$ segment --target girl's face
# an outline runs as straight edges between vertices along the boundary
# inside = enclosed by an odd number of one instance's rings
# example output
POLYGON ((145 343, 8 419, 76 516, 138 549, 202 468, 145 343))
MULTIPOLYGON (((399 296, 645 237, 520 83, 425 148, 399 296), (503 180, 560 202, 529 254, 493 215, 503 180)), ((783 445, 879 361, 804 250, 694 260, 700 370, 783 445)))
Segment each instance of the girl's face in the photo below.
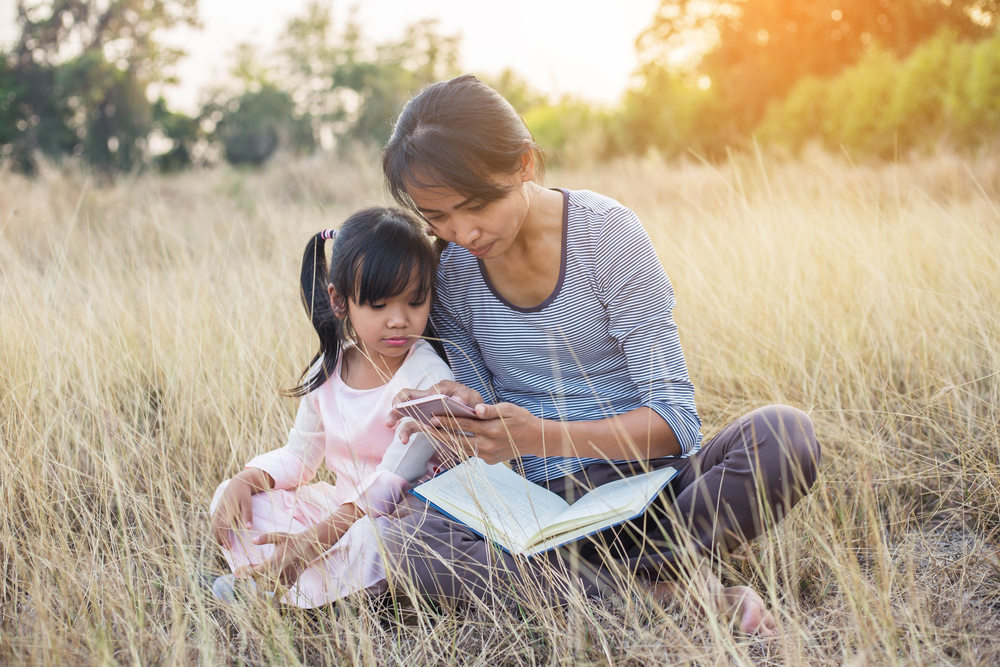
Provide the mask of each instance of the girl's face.
POLYGON ((529 210, 529 185, 535 174, 534 155, 528 151, 522 158, 521 168, 515 174, 499 174, 495 176, 495 181, 511 186, 510 192, 502 199, 490 202, 477 201, 464 196, 445 185, 424 188, 413 186, 406 188, 408 194, 427 223, 430 232, 442 239, 462 246, 481 259, 491 259, 503 255, 513 243, 521 229, 529 210))
POLYGON ((426 330, 431 304, 429 295, 420 300, 419 283, 415 273, 407 287, 402 293, 374 304, 359 304, 351 298, 345 302, 339 298, 331 284, 329 291, 332 307, 339 316, 348 316, 357 337, 357 341, 367 355, 373 357, 377 354, 387 358, 396 358, 404 356, 426 330))

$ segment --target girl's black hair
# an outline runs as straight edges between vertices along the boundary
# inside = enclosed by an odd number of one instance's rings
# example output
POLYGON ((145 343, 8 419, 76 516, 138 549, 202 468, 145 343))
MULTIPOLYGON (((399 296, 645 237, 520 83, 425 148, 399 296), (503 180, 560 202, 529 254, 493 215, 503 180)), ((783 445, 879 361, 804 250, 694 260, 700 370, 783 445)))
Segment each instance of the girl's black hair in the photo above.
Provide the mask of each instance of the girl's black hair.
MULTIPOLYGON (((325 255, 326 232, 317 233, 308 243, 303 256, 301 272, 302 297, 305 308, 319 337, 320 349, 301 374, 299 384, 286 393, 300 398, 322 385, 334 372, 345 334, 347 321, 337 316, 330 303, 328 287, 332 283, 338 296, 362 304, 372 305, 405 292, 415 271, 418 282, 418 299, 432 299, 438 257, 420 222, 410 213, 401 209, 374 207, 356 212, 344 222, 335 236, 329 267, 325 255), (321 360, 319 368, 312 375, 309 370, 321 360)), ((444 348, 435 341, 429 341, 443 358, 444 348)), ((433 337, 429 322, 424 335, 433 337)))
POLYGON ((540 148, 516 110, 499 93, 473 75, 464 75, 450 80, 427 85, 408 102, 395 123, 391 137, 382 153, 382 165, 389 191, 397 202, 415 211, 416 207, 406 192, 407 184, 423 188, 447 187, 470 199, 486 203, 498 200, 507 195, 511 187, 495 180, 497 173, 517 173, 524 152, 535 151, 538 170, 542 168, 540 148))

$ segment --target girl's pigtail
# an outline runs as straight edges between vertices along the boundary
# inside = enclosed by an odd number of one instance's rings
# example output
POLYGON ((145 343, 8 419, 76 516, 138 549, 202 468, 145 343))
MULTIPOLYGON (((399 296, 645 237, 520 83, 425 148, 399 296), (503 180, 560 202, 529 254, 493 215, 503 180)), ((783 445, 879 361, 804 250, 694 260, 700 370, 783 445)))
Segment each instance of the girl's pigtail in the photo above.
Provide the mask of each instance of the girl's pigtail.
POLYGON ((303 304, 319 338, 320 348, 300 377, 300 383, 286 393, 293 397, 302 397, 325 383, 335 370, 341 346, 341 321, 334 312, 331 306, 328 289, 330 275, 325 252, 325 240, 335 238, 338 230, 324 230, 313 237, 308 243, 303 255, 301 271, 301 283, 303 304), (317 361, 321 362, 317 368, 317 361))

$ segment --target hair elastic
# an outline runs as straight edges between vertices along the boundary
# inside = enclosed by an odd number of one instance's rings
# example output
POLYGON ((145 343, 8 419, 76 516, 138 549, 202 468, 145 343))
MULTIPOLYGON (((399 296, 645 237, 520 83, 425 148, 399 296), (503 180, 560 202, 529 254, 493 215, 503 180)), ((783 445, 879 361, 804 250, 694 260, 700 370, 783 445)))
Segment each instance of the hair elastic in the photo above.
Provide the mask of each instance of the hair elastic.
POLYGON ((337 235, 338 229, 328 229, 321 232, 320 235, 323 239, 333 239, 337 235))

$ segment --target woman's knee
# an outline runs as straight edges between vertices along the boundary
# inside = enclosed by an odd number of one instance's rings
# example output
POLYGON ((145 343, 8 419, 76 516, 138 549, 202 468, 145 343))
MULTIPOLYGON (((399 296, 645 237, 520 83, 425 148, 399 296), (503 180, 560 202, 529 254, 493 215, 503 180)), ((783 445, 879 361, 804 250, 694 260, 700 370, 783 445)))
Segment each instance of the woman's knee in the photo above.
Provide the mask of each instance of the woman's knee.
POLYGON ((787 405, 771 405, 753 412, 753 426, 759 442, 763 439, 779 449, 781 459, 790 463, 793 469, 797 469, 806 488, 811 487, 816 478, 821 454, 821 448, 817 439, 811 418, 803 411, 787 405))

